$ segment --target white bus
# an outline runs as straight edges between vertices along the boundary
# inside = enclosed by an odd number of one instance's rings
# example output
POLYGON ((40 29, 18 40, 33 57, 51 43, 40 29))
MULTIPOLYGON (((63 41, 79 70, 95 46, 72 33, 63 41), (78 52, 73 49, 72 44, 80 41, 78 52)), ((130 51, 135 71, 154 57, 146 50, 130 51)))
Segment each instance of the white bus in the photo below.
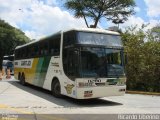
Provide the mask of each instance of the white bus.
POLYGON ((124 62, 123 47, 120 35, 116 32, 105 30, 100 29, 86 28, 77 29, 71 29, 66 31, 62 31, 43 39, 36 41, 20 46, 16 47, 15 52, 15 78, 19 80, 24 86, 26 82, 27 83, 50 90, 55 97, 59 97, 63 95, 78 99, 86 99, 103 97, 110 96, 115 96, 124 95, 126 88, 126 79, 124 71, 124 62))

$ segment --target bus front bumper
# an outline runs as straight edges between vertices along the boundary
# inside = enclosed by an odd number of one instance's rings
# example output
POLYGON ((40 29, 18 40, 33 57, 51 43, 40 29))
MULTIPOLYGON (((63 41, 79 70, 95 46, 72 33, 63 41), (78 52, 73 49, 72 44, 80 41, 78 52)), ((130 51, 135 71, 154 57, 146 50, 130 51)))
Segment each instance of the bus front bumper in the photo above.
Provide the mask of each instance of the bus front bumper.
POLYGON ((102 97, 115 96, 121 96, 125 94, 126 89, 126 85, 122 86, 111 86, 99 87, 95 87, 81 88, 77 88, 77 92, 75 93, 77 93, 76 98, 79 99, 85 99, 98 98, 102 97))

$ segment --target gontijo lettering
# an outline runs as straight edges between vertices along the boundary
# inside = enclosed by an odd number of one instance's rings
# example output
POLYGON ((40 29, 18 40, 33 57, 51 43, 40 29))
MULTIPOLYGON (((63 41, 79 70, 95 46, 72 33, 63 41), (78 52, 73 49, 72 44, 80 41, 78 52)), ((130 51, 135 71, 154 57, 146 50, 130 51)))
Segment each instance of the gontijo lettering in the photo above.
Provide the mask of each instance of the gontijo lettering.
POLYGON ((21 61, 21 66, 30 66, 31 65, 31 61, 21 61))

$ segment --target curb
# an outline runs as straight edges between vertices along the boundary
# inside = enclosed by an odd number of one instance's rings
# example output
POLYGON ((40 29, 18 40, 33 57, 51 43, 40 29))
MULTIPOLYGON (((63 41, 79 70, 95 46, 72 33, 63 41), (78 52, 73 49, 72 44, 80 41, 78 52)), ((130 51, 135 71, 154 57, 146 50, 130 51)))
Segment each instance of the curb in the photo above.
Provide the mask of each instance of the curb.
POLYGON ((148 92, 136 91, 126 91, 126 93, 131 94, 136 94, 149 95, 153 95, 160 96, 160 93, 154 92, 148 92))

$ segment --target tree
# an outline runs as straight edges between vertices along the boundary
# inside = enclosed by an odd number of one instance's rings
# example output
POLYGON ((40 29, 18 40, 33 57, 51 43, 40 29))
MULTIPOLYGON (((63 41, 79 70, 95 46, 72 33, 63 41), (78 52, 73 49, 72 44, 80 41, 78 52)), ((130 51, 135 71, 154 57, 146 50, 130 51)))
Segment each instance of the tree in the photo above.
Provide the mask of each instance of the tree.
POLYGON ((74 16, 77 18, 84 18, 85 22, 87 26, 87 27, 91 27, 96 28, 98 23, 99 22, 101 18, 106 18, 107 20, 111 20, 112 22, 117 24, 122 23, 127 20, 127 19, 130 15, 134 14, 134 10, 135 4, 134 0, 66 0, 65 3, 65 7, 70 10, 74 12, 74 16), (89 24, 87 20, 87 18, 89 18, 94 21, 94 24, 89 26, 89 24))
POLYGON ((155 40, 160 41, 160 24, 158 24, 158 25, 152 28, 151 31, 153 35, 155 38, 155 40))
POLYGON ((155 39, 152 34, 152 32, 151 30, 145 31, 143 25, 142 28, 138 29, 136 28, 138 27, 130 27, 122 33, 122 38, 124 45, 126 53, 127 51, 128 57, 128 64, 126 65, 127 83, 127 89, 130 90, 148 91, 151 92, 160 92, 160 68, 160 42, 155 40, 155 39))
POLYGON ((29 38, 26 36, 25 35, 23 32, 18 29, 17 29, 14 27, 13 27, 7 23, 3 20, 0 19, 0 70, 2 69, 2 65, 3 57, 4 55, 8 55, 13 54, 15 47, 19 45, 26 44, 24 43, 29 42, 29 38))

